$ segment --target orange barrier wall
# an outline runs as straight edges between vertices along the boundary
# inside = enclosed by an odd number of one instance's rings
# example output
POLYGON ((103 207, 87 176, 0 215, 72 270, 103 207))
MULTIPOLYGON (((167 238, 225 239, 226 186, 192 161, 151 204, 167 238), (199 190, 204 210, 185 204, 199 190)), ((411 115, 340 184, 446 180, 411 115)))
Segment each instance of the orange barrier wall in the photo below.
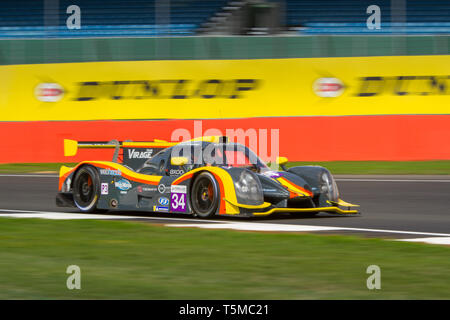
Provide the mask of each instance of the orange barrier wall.
MULTIPOLYGON (((223 132, 227 129, 240 128, 245 129, 279 129, 280 143, 280 155, 286 156, 291 160, 308 161, 355 160, 429 160, 450 159, 450 115, 389 115, 387 116, 359 116, 311 117, 263 118, 207 120, 202 121, 203 132, 211 128, 217 128, 223 132)), ((194 132, 194 120, 155 120, 153 121, 73 121, 37 122, 0 122, 0 163, 29 162, 73 162, 90 159, 110 159, 112 152, 93 150, 80 150, 76 157, 63 157, 63 139, 85 140, 89 141, 98 140, 106 141, 111 139, 140 141, 151 140, 155 138, 170 140, 171 134, 176 128, 184 128, 194 132)))

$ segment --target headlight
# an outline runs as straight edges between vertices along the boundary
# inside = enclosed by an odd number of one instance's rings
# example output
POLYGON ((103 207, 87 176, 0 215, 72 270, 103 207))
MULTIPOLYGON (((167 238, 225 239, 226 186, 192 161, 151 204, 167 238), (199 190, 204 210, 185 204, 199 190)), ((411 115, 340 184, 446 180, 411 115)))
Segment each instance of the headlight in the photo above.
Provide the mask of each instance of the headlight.
POLYGON ((258 205, 263 203, 263 197, 262 188, 260 183, 257 177, 256 177, 251 173, 245 170, 240 173, 239 180, 234 182, 235 186, 236 193, 239 203, 253 205, 258 205))
POLYGON ((337 201, 339 197, 339 192, 336 184, 330 173, 326 172, 323 172, 321 180, 322 180, 321 187, 321 193, 326 194, 329 200, 333 201, 337 201))

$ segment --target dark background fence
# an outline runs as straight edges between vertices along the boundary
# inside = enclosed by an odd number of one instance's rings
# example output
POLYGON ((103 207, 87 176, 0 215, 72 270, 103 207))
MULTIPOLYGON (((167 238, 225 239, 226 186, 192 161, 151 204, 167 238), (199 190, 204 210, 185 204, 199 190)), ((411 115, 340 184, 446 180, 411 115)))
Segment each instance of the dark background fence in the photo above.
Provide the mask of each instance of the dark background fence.
POLYGON ((6 40, 0 41, 0 65, 102 61, 164 60, 241 59, 303 58, 314 57, 388 56, 393 55, 449 55, 450 43, 450 36, 445 35, 425 36, 357 36, 321 35, 319 36, 265 36, 261 37, 241 36, 214 36, 151 38, 105 38, 83 39, 28 39, 6 40))

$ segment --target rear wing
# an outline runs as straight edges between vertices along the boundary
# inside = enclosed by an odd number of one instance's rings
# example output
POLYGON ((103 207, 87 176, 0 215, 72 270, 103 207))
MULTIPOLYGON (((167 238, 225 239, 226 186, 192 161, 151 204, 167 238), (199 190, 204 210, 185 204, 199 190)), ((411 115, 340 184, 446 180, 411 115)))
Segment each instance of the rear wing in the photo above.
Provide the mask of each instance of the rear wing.
POLYGON ((78 153, 78 149, 114 149, 113 162, 118 162, 121 155, 122 157, 122 163, 134 169, 138 169, 150 158, 157 153, 162 150, 177 144, 179 142, 170 142, 156 139, 152 141, 146 142, 120 141, 116 140, 106 141, 80 141, 64 139, 64 156, 74 156, 78 153))
MULTIPOLYGON (((64 156, 75 156, 79 149, 114 149, 113 162, 118 162, 121 155, 122 159, 122 163, 136 170, 142 166, 147 160, 157 153, 162 150, 180 143, 181 142, 171 142, 157 139, 147 142, 120 141, 116 140, 106 141, 80 141, 64 139, 64 156)), ((216 143, 220 143, 227 142, 229 139, 225 136, 202 136, 187 141, 202 141, 216 143)))

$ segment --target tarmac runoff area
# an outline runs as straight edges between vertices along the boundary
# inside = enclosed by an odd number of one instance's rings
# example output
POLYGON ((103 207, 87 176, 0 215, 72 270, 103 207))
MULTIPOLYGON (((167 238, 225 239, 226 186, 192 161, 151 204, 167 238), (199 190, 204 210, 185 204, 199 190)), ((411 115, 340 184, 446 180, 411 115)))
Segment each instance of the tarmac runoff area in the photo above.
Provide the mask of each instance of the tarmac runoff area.
POLYGON ((444 245, 450 245, 450 176, 378 176, 366 175, 362 176, 344 175, 336 176, 342 198, 347 201, 361 205, 361 216, 341 216, 322 213, 315 217, 294 217, 287 215, 273 215, 268 217, 250 219, 219 217, 209 220, 202 220, 189 216, 156 213, 120 212, 101 214, 82 214, 73 209, 64 209, 56 207, 54 199, 57 185, 57 175, 35 174, 20 175, 0 174, 0 217, 55 219, 61 220, 72 219, 119 220, 138 221, 180 228, 227 229, 240 231, 263 232, 284 232, 347 235, 356 235, 370 238, 374 237, 402 241, 444 245))

